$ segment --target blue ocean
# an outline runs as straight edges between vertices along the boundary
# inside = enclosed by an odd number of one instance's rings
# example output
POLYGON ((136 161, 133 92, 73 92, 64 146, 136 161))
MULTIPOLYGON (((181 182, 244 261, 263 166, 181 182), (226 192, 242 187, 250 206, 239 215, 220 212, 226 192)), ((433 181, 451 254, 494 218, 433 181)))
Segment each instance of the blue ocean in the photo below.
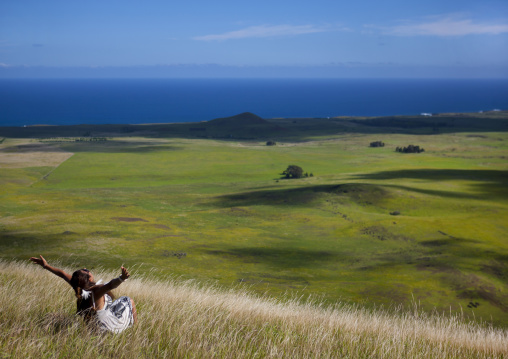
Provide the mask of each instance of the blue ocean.
POLYGON ((460 80, 438 79, 208 79, 1 79, 0 84, 0 126, 96 124, 119 124, 191 122, 205 121, 220 117, 226 117, 245 112, 252 112, 264 118, 287 117, 381 116, 394 115, 413 115, 422 113, 473 112, 497 109, 508 109, 508 80, 474 79, 460 80))

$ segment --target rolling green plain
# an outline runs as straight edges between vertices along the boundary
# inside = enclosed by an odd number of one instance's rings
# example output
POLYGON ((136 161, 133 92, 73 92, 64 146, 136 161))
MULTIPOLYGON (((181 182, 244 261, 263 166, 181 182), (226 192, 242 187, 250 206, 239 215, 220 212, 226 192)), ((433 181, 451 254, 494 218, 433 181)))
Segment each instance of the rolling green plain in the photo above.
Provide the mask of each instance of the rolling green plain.
POLYGON ((327 303, 342 301, 368 307, 419 304, 425 311, 463 312, 466 316, 508 328, 508 112, 497 113, 375 118, 289 119, 262 120, 251 114, 194 124, 142 125, 35 126, 27 128, 0 128, 0 203, 0 258, 28 260, 30 256, 42 254, 49 261, 78 267, 114 269, 123 264, 137 275, 160 277, 169 275, 229 287, 245 287, 270 296, 291 295, 317 298, 327 303), (281 179, 281 172, 293 163, 314 176, 297 179, 281 179), (417 154, 398 153, 394 148, 412 144, 425 148, 425 152, 417 154), (384 141, 385 147, 369 148, 370 141, 384 141), (277 146, 266 146, 266 140, 276 140, 277 146))

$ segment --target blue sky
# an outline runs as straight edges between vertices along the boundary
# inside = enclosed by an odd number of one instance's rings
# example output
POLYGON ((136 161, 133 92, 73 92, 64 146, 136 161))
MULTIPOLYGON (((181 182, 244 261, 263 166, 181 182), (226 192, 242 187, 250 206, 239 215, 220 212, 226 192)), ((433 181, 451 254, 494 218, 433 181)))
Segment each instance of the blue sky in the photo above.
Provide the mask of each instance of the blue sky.
POLYGON ((91 0, 87 1, 33 0, 0 0, 0 67, 4 70, 15 67, 119 67, 190 64, 194 65, 213 64, 237 67, 257 67, 272 66, 302 68, 321 66, 330 67, 362 67, 376 69, 381 73, 386 67, 403 69, 409 74, 419 69, 425 74, 432 73, 432 69, 454 69, 464 76, 487 73, 494 77, 508 77, 508 0, 408 0, 346 1, 311 0, 204 1, 198 0, 176 1, 91 0))

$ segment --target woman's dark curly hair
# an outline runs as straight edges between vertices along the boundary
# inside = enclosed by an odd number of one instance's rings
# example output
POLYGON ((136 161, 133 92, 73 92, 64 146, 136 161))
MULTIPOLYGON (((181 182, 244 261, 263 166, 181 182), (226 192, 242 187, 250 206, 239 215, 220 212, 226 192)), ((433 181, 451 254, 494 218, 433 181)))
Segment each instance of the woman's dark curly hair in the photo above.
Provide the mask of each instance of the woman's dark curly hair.
POLYGON ((92 315, 94 311, 94 308, 92 296, 89 296, 86 300, 82 296, 82 290, 88 290, 93 287, 96 283, 89 280, 88 269, 81 269, 74 272, 71 277, 70 284, 74 289, 77 300, 77 314, 82 315, 85 319, 89 319, 92 315))
MULTIPOLYGON (((89 280, 89 273, 88 269, 81 269, 74 272, 71 278, 70 283, 74 290, 77 300, 77 314, 82 315, 87 321, 91 318, 95 312, 93 297, 91 294, 87 299, 83 298, 82 293, 83 290, 89 290, 97 284, 94 282, 89 280)), ((114 300, 115 297, 111 291, 106 293, 114 300)))

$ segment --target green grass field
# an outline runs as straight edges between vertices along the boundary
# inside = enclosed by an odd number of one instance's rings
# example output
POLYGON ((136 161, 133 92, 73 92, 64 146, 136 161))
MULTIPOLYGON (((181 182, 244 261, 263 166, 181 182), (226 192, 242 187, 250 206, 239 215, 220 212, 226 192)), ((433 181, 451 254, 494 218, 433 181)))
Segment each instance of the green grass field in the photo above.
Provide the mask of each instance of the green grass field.
POLYGON ((189 138, 162 134, 139 137, 113 136, 102 142, 41 141, 33 136, 6 136, 0 147, 0 257, 4 259, 24 259, 40 254, 69 266, 112 269, 123 265, 154 276, 171 275, 225 286, 246 286, 257 292, 277 296, 286 292, 317 297, 330 304, 338 300, 368 307, 379 306, 409 305, 414 298, 426 311, 459 312, 504 327, 508 325, 508 132, 483 130, 443 131, 436 133, 419 128, 412 133, 395 128, 364 127, 362 131, 352 122, 334 124, 337 131, 319 132, 298 122, 273 120, 279 126, 293 125, 308 134, 296 136, 294 130, 286 138, 276 135, 277 146, 265 146, 266 133, 258 139, 189 138), (282 180, 280 174, 290 164, 298 165, 315 176, 301 179, 282 180), (396 146, 420 145, 426 152, 418 154, 402 154, 394 151, 396 146), (369 142, 383 140, 386 147, 370 149, 369 142))

